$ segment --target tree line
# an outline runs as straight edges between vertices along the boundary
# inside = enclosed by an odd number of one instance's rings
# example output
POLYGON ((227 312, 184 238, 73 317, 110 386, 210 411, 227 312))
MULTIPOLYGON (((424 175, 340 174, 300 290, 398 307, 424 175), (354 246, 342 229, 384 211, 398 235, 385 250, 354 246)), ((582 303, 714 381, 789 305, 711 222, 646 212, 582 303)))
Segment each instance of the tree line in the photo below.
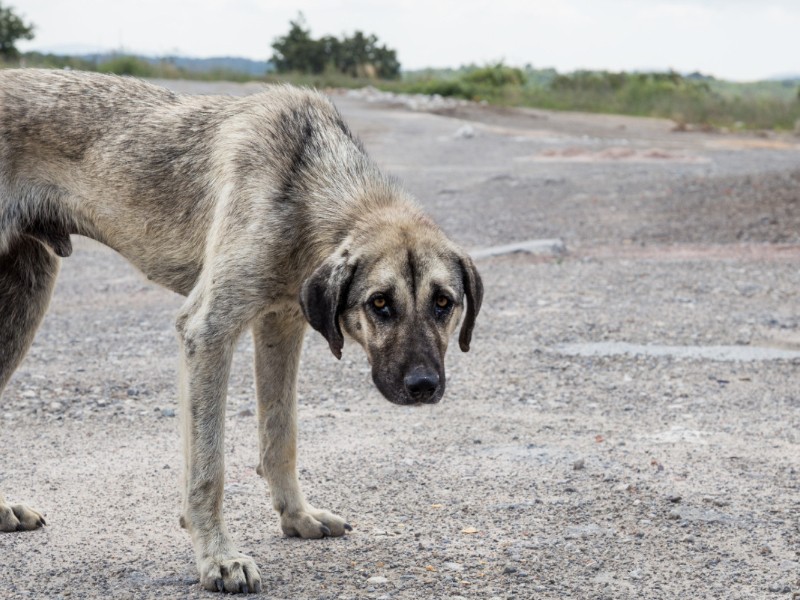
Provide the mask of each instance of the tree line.
POLYGON ((313 39, 301 13, 296 19, 290 22, 290 28, 287 34, 276 39, 272 45, 274 52, 271 60, 279 73, 297 72, 301 73, 320 74, 330 70, 354 77, 363 77, 387 79, 397 79, 400 75, 400 65, 395 50, 388 48, 385 44, 379 45, 378 39, 374 34, 366 35, 358 30, 351 36, 344 36, 340 39, 333 36, 324 36, 318 39, 313 39))

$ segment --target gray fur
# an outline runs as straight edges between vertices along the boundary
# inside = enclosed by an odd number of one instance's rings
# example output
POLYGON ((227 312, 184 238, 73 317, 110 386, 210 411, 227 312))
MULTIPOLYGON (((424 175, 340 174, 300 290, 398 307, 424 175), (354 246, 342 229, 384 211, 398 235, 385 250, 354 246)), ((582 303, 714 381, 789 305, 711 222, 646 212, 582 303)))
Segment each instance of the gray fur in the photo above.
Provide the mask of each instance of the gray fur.
MULTIPOLYGON (((296 379, 306 319, 325 336, 335 356, 341 356, 346 333, 366 349, 376 385, 387 398, 401 404, 439 401, 444 390, 444 351, 463 313, 460 346, 466 351, 482 297, 480 279, 471 260, 441 233, 398 185, 377 170, 330 101, 316 92, 284 86, 266 87, 261 93, 241 98, 185 96, 130 78, 36 70, 0 71, 0 314, 0 392, 23 357, 49 302, 60 260, 71 253, 70 234, 86 235, 118 251, 153 281, 188 297, 175 322, 181 349, 180 385, 185 465, 183 524, 192 536, 203 587, 234 592, 261 589, 256 563, 235 549, 222 519, 224 406, 230 363, 236 339, 246 327, 254 332, 261 474, 268 480, 284 533, 304 537, 342 536, 349 526, 340 517, 308 505, 300 491, 296 473, 296 379)), ((21 505, 10 506, 0 494, 0 530, 36 528, 44 523, 41 515, 21 505)))

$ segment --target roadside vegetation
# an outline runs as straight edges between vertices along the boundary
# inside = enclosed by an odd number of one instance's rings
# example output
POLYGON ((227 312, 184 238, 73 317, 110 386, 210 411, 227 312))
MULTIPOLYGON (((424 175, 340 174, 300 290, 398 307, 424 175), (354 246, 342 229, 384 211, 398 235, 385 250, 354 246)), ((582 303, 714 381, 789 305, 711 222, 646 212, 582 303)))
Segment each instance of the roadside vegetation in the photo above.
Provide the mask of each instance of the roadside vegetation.
POLYGON ((524 70, 512 68, 501 63, 491 66, 467 67, 454 71, 433 71, 404 74, 404 86, 408 91, 486 101, 493 104, 535 107, 547 109, 635 115, 670 118, 680 125, 703 125, 740 129, 792 129, 800 118, 800 80, 737 83, 722 81, 696 73, 688 75, 671 72, 640 73, 581 71, 562 75, 551 69, 537 70, 529 67, 524 70))
POLYGON ((518 68, 500 63, 480 66, 474 65, 459 68, 402 72, 396 51, 379 42, 377 36, 357 31, 350 36, 313 38, 301 13, 289 25, 289 32, 273 41, 269 69, 259 76, 230 68, 190 69, 179 65, 171 58, 155 59, 122 54, 100 57, 72 57, 32 52, 20 55, 15 45, 19 39, 32 39, 34 28, 0 3, 0 65, 79 69, 149 78, 174 78, 206 80, 285 82, 321 88, 355 88, 371 85, 382 90, 403 93, 435 94, 500 105, 669 118, 681 128, 712 127, 735 129, 800 130, 800 79, 749 83, 726 82, 696 73, 686 75, 675 72, 636 73, 597 71, 580 71, 564 74, 551 69, 518 68))

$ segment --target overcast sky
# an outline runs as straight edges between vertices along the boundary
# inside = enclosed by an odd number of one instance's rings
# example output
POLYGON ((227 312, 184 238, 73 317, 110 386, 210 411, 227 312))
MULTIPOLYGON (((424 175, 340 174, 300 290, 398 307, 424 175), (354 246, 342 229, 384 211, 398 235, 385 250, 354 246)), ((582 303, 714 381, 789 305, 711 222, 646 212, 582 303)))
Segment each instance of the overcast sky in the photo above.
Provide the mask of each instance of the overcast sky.
POLYGON ((266 60, 271 54, 271 41, 288 30, 288 22, 302 9, 313 36, 349 34, 356 29, 375 34, 397 52, 404 69, 453 66, 502 60, 510 64, 554 67, 563 72, 581 68, 619 70, 674 68, 680 72, 699 71, 727 79, 750 80, 800 72, 800 0, 309 0, 303 3, 284 0, 2 0, 36 25, 36 39, 19 45, 24 50, 62 51, 116 49, 156 55, 173 54, 200 57, 228 55, 266 60))

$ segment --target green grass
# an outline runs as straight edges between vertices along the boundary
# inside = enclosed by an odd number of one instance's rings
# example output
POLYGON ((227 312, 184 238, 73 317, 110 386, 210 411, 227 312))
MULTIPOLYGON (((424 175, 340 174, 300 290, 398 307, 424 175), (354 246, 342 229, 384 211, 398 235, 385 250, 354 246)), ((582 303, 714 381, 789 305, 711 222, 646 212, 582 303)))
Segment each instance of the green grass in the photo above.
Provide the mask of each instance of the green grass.
POLYGON ((705 78, 688 78, 675 73, 640 73, 578 72, 567 75, 559 75, 552 71, 527 71, 522 82, 507 78, 486 76, 487 69, 503 70, 509 67, 497 65, 469 71, 420 72, 404 78, 404 91, 415 93, 435 93, 504 105, 523 106, 560 110, 620 114, 669 118, 679 123, 709 125, 718 127, 785 130, 794 128, 800 116, 800 82, 763 82, 742 84, 705 78))
POLYGON ((676 73, 622 73, 583 71, 561 75, 552 69, 517 69, 500 64, 404 73, 400 80, 376 80, 351 77, 332 71, 316 75, 296 73, 268 75, 260 78, 237 72, 222 70, 199 72, 179 68, 168 61, 153 63, 131 56, 120 55, 99 64, 74 58, 30 53, 25 56, 25 65, 53 68, 69 68, 154 78, 178 79, 282 82, 318 88, 356 88, 371 85, 383 90, 404 93, 436 94, 509 106, 522 106, 557 110, 620 114, 668 118, 680 123, 739 129, 762 129, 791 130, 800 119, 800 81, 769 81, 750 83, 734 83, 701 76, 684 77, 676 73))

